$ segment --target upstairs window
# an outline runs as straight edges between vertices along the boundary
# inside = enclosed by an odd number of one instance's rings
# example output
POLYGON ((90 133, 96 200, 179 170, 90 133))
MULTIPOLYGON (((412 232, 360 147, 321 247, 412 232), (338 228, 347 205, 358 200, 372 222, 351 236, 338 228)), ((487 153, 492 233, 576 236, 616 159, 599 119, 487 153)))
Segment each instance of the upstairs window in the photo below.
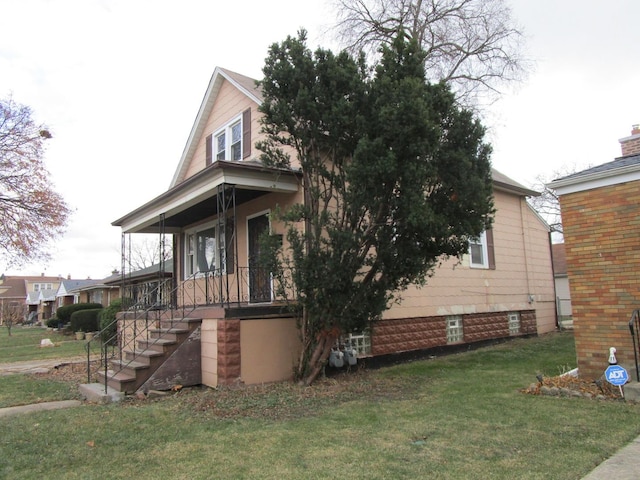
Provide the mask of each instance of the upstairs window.
POLYGON ((469 244, 469 263, 471 268, 490 269, 495 269, 495 261, 493 239, 493 231, 489 229, 483 232, 477 237, 470 239, 469 244))
POLYGON ((239 161, 250 156, 251 150, 251 110, 249 109, 233 119, 217 131, 206 138, 206 165, 210 165, 214 161, 239 161))

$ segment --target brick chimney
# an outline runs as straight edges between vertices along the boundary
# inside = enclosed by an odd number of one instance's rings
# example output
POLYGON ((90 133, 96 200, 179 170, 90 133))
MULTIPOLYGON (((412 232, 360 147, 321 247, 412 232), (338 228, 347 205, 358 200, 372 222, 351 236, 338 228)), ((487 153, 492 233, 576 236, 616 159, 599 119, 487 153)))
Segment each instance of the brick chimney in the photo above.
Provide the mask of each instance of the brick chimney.
POLYGON ((619 139, 620 145, 621 143, 622 156, 640 154, 640 124, 636 124, 632 126, 631 136, 626 137, 619 139))

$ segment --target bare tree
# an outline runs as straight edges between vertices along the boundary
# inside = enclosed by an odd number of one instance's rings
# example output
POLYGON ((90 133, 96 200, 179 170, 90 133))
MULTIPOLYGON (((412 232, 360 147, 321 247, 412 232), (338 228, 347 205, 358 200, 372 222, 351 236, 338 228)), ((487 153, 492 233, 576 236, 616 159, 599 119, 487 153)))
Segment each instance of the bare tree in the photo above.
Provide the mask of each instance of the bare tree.
POLYGON ((522 31, 514 22, 510 9, 503 0, 333 0, 338 22, 335 28, 339 41, 351 52, 362 50, 369 55, 377 53, 381 44, 389 44, 395 34, 402 28, 406 36, 417 40, 426 53, 425 65, 427 78, 433 82, 446 81, 455 93, 459 102, 466 106, 476 107, 480 103, 488 103, 498 98, 501 86, 512 81, 523 79, 531 65, 523 56, 524 38, 522 31))
POLYGON ((8 99, 0 99, 0 257, 10 266, 22 261, 46 260, 51 256, 46 252, 49 242, 63 233, 68 221, 71 211, 61 196, 52 189, 50 176, 44 164, 44 141, 53 137, 44 125, 34 122, 30 108, 16 103, 10 96, 8 99))
POLYGON ((554 241, 559 241, 562 239, 563 231, 561 212, 561 208, 558 195, 554 190, 549 188, 547 185, 554 180, 571 175, 582 169, 574 165, 566 165, 548 174, 541 174, 537 176, 531 188, 541 193, 539 197, 529 197, 529 203, 548 223, 554 236, 554 241))
POLYGON ((162 245, 158 235, 145 235, 143 236, 138 236, 131 242, 129 259, 128 263, 130 267, 131 271, 135 271, 144 269, 160 263, 160 259, 166 261, 170 259, 172 250, 171 241, 171 236, 167 236, 164 240, 164 245, 162 245))
POLYGON ((2 302, 0 314, 1 314, 2 322, 6 327, 8 331, 8 335, 11 336, 11 328, 16 324, 23 322, 25 318, 26 312, 26 305, 22 304, 18 302, 2 302))

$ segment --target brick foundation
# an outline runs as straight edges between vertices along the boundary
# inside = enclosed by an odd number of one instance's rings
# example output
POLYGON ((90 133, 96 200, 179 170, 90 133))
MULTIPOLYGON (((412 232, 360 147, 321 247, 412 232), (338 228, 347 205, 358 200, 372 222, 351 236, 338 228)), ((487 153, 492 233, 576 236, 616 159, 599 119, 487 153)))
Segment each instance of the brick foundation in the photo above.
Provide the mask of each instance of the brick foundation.
POLYGON ((241 375, 241 360, 240 337, 240 319, 218 320, 217 337, 217 343, 218 351, 217 366, 218 384, 233 384, 241 375))
MULTIPOLYGON (((446 316, 435 316, 404 319, 383 320, 375 324, 372 336, 372 354, 375 356, 408 351, 427 349, 447 345, 446 316)), ((463 321, 464 343, 470 343, 512 336, 509 331, 508 316, 509 312, 490 312, 490 313, 462 315, 463 321)), ((535 311, 520 311, 520 318, 521 326, 519 335, 535 334, 537 330, 535 311)))

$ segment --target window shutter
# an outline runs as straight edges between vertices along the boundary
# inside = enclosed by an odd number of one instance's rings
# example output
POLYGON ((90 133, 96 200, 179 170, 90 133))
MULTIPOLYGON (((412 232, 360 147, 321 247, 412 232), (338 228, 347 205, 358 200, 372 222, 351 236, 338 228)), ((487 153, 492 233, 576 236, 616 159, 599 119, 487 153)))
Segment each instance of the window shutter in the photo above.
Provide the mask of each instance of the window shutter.
POLYGON ((494 245, 493 230, 490 228, 486 230, 487 251, 488 255, 488 261, 489 269, 496 270, 495 258, 494 245))
POLYGON ((212 164, 212 157, 213 147, 212 140, 213 142, 213 137, 214 136, 210 135, 206 137, 206 166, 208 166, 212 164))
POLYGON ((243 160, 251 155, 251 109, 248 109, 243 112, 242 117, 242 123, 243 135, 242 139, 243 147, 243 156, 242 154, 243 160))

